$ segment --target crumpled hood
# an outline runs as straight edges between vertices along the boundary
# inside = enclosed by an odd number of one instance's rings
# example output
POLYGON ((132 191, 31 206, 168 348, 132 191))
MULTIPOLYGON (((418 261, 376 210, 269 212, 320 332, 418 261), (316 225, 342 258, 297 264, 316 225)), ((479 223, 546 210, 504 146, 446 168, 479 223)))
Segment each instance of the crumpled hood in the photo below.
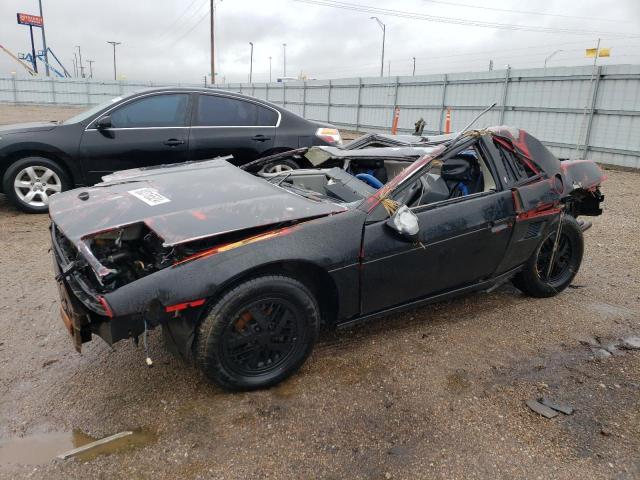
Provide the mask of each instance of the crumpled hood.
POLYGON ((47 131, 57 127, 58 123, 54 121, 50 121, 48 122, 35 122, 15 124, 5 125, 0 125, 0 137, 4 134, 29 133, 32 132, 47 131))
POLYGON ((346 207, 329 202, 312 200, 295 194, 248 173, 223 160, 218 159, 188 164, 167 166, 121 173, 106 177, 107 181, 90 188, 81 188, 53 195, 50 200, 49 210, 52 220, 68 239, 77 245, 85 238, 101 232, 136 223, 143 222, 163 240, 165 247, 229 232, 322 216, 345 211, 346 207))

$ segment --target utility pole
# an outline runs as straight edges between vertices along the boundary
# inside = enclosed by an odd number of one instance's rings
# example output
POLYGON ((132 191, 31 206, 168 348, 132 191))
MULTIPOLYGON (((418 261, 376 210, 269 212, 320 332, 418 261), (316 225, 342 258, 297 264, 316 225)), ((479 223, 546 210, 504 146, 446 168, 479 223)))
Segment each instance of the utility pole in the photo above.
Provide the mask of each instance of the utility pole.
POLYGON ((414 55, 413 60, 413 74, 411 75, 415 76, 416 64, 416 58, 414 55))
POLYGON ((494 60, 490 59, 489 64, 489 71, 493 71, 493 61, 494 60))
POLYGON ((113 46, 113 60, 114 76, 114 80, 117 80, 117 75, 116 56, 116 46, 120 45, 121 43, 122 42, 108 41, 106 42, 110 44, 113 46))
POLYGON ((282 44, 283 48, 283 61, 284 59, 283 66, 283 77, 286 77, 286 48, 287 44, 285 43, 282 44))
POLYGON ((31 50, 33 69, 35 73, 38 73, 37 63, 36 61, 37 59, 35 49, 33 33, 33 26, 29 25, 30 32, 31 46, 31 50))
POLYGON ((383 34, 382 47, 381 66, 380 77, 384 77, 384 62, 385 52, 386 30, 386 25, 377 17, 374 16, 369 18, 372 19, 376 21, 379 25, 382 30, 383 34))
POLYGON ((83 62, 82 61, 81 50, 80 46, 76 46, 77 50, 78 48, 79 64, 80 74, 82 78, 85 78, 83 62))
POLYGON ((272 56, 269 56, 269 81, 271 84, 272 80, 272 56))
POLYGON ((252 72, 253 58, 253 54, 254 46, 253 42, 249 42, 251 51, 250 54, 250 64, 249 81, 250 85, 252 82, 252 72))
POLYGON ((215 41, 214 30, 215 26, 214 22, 215 6, 215 0, 210 0, 210 47, 211 51, 210 54, 211 66, 210 70, 211 72, 212 84, 216 84, 215 77, 215 41))
POLYGON ((93 72, 92 65, 95 61, 86 59, 89 65, 90 71, 90 77, 88 78, 93 78, 93 72))
MULTIPOLYGON (((48 52, 46 40, 44 21, 43 19, 41 29, 43 48, 44 57, 46 73, 47 78, 50 74, 49 69, 48 52)), ((43 18, 43 13, 42 4, 42 0, 39 0, 39 13, 41 18, 43 18)))
POLYGON ((215 74, 216 76, 215 67, 215 13, 216 3, 223 0, 210 0, 210 50, 211 48, 210 57, 211 63, 210 67, 211 73, 211 84, 214 85, 216 84, 215 74))

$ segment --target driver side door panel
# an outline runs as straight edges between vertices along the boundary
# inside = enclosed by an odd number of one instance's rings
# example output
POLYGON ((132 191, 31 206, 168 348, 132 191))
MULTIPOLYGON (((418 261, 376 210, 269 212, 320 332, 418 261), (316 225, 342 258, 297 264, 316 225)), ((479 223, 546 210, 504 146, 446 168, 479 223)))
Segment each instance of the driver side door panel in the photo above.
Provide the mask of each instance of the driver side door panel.
POLYGON ((366 314, 411 301, 475 283, 491 276, 502 259, 510 237, 514 214, 511 192, 507 191, 468 197, 438 205, 432 205, 413 210, 419 219, 420 229, 419 236, 420 244, 414 245, 401 238, 382 222, 366 225, 364 234, 362 258, 362 313, 366 314))

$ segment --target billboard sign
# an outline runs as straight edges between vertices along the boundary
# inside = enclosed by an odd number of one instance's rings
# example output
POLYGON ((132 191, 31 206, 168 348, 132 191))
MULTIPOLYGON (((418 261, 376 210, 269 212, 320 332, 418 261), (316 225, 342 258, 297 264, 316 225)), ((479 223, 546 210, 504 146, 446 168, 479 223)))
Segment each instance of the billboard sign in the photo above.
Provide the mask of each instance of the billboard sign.
POLYGON ((40 16, 33 15, 22 13, 17 13, 17 23, 19 24, 37 27, 43 27, 43 18, 40 16))

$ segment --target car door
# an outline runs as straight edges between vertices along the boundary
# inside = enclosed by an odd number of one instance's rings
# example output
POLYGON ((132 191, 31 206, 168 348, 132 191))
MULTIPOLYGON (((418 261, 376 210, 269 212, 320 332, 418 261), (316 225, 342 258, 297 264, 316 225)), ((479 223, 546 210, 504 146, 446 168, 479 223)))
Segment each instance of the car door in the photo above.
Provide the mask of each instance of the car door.
POLYGON ((414 244, 401 237, 386 225, 386 220, 372 221, 365 226, 362 253, 362 313, 367 314, 417 299, 464 287, 491 277, 503 258, 512 231, 514 211, 511 191, 492 190, 411 208, 419 222, 419 242, 414 244))
POLYGON ((254 159, 273 148, 277 126, 280 116, 277 110, 257 102, 216 94, 201 93, 198 96, 192 118, 192 125, 189 142, 189 159, 196 160, 213 158, 220 156, 233 155, 233 163, 239 165, 254 159))
POLYGON ((164 164, 183 162, 188 159, 188 121, 190 110, 190 94, 167 92, 136 97, 102 114, 88 125, 81 138, 79 152, 82 165, 88 184, 98 183, 101 177, 109 173, 120 170, 164 164), (104 116, 110 116, 111 127, 99 129, 95 124, 104 116))
POLYGON ((502 180, 512 191, 516 216, 514 224, 514 229, 507 253, 498 269, 498 273, 502 273, 526 261, 532 254, 539 244, 546 231, 554 226, 554 221, 560 214, 560 205, 562 186, 562 180, 556 176, 550 177, 536 166, 532 160, 517 152, 509 142, 500 138, 495 138, 490 142, 486 142, 487 148, 496 159, 496 163, 501 171, 502 180))

